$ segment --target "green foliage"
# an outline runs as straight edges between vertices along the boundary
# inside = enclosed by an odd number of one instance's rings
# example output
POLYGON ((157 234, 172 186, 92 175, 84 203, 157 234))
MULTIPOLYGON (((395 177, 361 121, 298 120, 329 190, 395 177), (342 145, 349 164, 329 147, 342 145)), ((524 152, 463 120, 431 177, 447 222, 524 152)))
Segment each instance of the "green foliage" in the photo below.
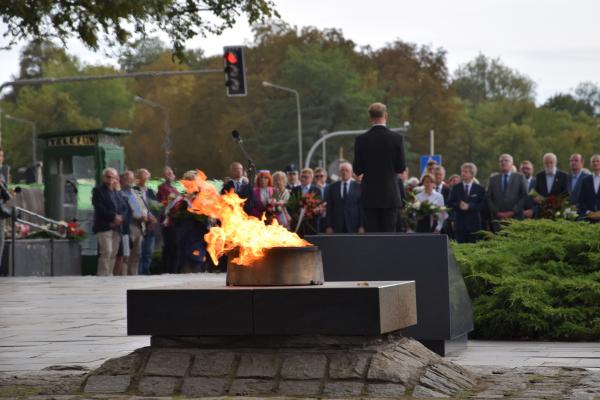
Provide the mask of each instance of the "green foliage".
POLYGON ((499 234, 475 244, 452 244, 474 306, 475 330, 471 337, 490 339, 595 340, 600 338, 600 234, 597 225, 581 222, 538 220, 509 222, 499 234))
POLYGON ((107 1, 71 0, 37 0, 31 4, 20 1, 5 1, 0 4, 0 16, 7 29, 3 36, 8 38, 12 45, 20 40, 58 38, 65 43, 68 38, 75 37, 91 48, 97 50, 102 42, 109 45, 124 44, 146 36, 148 32, 158 29, 166 33, 169 37, 175 54, 181 59, 185 57, 184 44, 187 40, 210 33, 220 34, 227 28, 232 27, 240 15, 244 15, 250 25, 278 15, 271 0, 184 0, 129 0, 107 1))

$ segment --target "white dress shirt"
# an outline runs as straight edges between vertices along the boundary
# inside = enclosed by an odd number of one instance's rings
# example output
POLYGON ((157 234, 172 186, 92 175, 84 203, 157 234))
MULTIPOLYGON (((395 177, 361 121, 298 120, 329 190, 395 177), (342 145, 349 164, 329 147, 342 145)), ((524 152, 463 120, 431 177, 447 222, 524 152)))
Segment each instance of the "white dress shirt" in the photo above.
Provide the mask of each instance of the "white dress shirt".
POLYGON ((593 179, 594 191, 595 193, 599 193, 598 192, 600 185, 600 175, 598 175, 594 173, 593 175, 593 179))
POLYGON ((346 182, 347 186, 347 192, 350 193, 350 189, 352 180, 352 178, 347 181, 345 181, 341 180, 340 191, 340 195, 343 200, 344 196, 344 185, 346 182))

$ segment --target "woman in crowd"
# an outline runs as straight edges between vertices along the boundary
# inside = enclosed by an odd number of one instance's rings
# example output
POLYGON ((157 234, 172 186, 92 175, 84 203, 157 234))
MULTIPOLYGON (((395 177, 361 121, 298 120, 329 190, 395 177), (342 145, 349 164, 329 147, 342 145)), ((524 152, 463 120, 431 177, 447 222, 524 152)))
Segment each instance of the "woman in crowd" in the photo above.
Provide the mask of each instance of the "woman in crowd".
POLYGON ((262 215, 268 211, 268 207, 272 201, 274 190, 272 186, 272 178, 270 172, 265 170, 258 171, 255 181, 255 186, 253 190, 253 204, 252 215, 258 218, 262 218, 262 215))
MULTIPOLYGON (((434 190, 435 180, 431 174, 426 173, 421 180, 421 184, 425 189, 416 196, 416 200, 422 204, 426 202, 432 205, 440 207, 444 207, 444 200, 442 195, 434 190)), ((441 211, 434 214, 425 216, 421 219, 417 221, 417 232, 422 233, 428 233, 432 232, 436 233, 440 233, 443 226, 444 221, 447 217, 447 213, 445 211, 441 211)))
POLYGON ((287 188, 287 177, 285 173, 280 171, 277 171, 272 175, 274 190, 272 199, 275 210, 275 217, 279 224, 289 229, 291 218, 287 210, 286 205, 290 197, 290 192, 287 188))

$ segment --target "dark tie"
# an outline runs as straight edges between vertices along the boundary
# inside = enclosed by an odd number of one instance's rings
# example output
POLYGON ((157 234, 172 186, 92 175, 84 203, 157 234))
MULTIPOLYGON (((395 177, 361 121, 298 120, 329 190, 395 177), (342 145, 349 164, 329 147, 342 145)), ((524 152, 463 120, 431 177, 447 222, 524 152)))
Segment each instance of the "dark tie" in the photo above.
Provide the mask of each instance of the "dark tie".
POLYGON ((240 184, 238 181, 234 181, 234 189, 237 194, 239 192, 239 188, 240 184))
POLYGON ((464 185, 464 191, 465 197, 468 197, 469 193, 469 185, 464 185))
POLYGON ((344 200, 347 196, 348 192, 348 184, 349 183, 345 182, 343 184, 343 198, 344 200))
POLYGON ((507 191, 508 183, 508 174, 504 174, 503 177, 503 192, 505 193, 507 191))

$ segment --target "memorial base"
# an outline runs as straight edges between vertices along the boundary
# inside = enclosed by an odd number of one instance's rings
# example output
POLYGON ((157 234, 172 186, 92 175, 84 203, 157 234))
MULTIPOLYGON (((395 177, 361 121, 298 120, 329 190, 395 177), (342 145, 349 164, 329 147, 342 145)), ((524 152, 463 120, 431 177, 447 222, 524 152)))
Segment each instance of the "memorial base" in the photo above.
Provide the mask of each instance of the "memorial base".
POLYGON ((84 387, 85 393, 126 393, 131 395, 200 397, 207 396, 249 396, 260 397, 275 396, 391 398, 407 395, 424 398, 465 396, 474 385, 474 378, 463 368, 445 360, 416 341, 395 334, 372 336, 272 336, 152 337, 152 346, 140 349, 126 356, 109 360, 87 377, 84 387))

